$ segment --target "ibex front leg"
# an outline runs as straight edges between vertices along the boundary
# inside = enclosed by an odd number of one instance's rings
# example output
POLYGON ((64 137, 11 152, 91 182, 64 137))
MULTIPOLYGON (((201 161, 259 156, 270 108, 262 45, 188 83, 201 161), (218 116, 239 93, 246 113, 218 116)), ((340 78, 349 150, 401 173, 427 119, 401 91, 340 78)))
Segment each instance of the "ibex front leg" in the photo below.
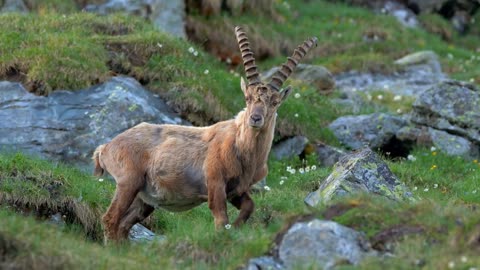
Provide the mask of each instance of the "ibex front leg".
POLYGON ((223 179, 219 178, 210 178, 208 186, 208 205, 211 211, 214 218, 215 226, 216 230, 222 229, 229 222, 228 220, 226 200, 226 187, 223 179))

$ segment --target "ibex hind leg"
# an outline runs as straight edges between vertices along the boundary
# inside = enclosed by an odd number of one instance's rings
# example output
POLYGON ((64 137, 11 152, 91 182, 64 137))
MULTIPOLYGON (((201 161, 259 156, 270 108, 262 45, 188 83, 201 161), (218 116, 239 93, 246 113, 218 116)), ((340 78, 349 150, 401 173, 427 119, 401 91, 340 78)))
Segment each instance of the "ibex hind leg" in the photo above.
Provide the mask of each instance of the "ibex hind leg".
POLYGON ((144 203, 142 199, 138 196, 137 196, 120 222, 118 233, 118 239, 126 239, 128 236, 128 234, 133 225, 144 220, 146 218, 154 211, 154 207, 148 204, 144 203))
POLYGON ((243 193, 242 195, 235 197, 230 200, 230 203, 240 210, 239 214, 237 218, 234 222, 234 226, 237 227, 245 223, 254 211, 254 203, 249 194, 247 193, 243 193))
POLYGON ((121 220, 127 213, 128 210, 132 204, 137 195, 139 191, 144 185, 144 181, 143 177, 136 176, 136 177, 128 176, 130 177, 125 176, 116 178, 117 185, 114 197, 107 211, 102 219, 104 227, 105 241, 110 240, 116 241, 120 240, 119 228, 121 220))

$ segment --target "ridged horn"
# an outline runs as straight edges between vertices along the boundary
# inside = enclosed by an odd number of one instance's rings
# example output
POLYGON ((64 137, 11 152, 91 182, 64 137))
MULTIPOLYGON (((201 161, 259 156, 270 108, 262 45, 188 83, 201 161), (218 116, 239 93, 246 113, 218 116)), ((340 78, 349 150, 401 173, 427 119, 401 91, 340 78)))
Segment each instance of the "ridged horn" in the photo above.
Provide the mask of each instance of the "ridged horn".
POLYGON ((247 37, 245 33, 241 27, 237 26, 235 30, 237 41, 241 53, 246 74, 247 80, 248 85, 253 85, 261 83, 254 56, 252 51, 251 51, 249 42, 247 37))
POLYGON ((317 46, 318 39, 315 37, 313 37, 308 39, 302 44, 297 47, 294 52, 292 56, 287 58, 287 62, 283 64, 279 70, 272 76, 272 80, 268 84, 272 90, 279 91, 281 87, 285 81, 291 74, 300 61, 307 53, 312 47, 317 46))

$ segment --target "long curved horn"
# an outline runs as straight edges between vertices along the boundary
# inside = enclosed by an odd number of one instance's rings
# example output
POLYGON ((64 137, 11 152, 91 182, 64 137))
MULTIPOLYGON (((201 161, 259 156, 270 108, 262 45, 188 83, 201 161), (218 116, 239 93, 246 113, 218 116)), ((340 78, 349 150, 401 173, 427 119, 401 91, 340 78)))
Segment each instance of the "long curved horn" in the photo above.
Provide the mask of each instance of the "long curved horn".
POLYGON ((247 37, 245 33, 241 27, 237 26, 235 29, 237 40, 242 57, 246 74, 247 80, 248 85, 253 85, 261 83, 254 56, 252 51, 251 51, 249 42, 247 37))
POLYGON ((315 37, 313 37, 308 39, 302 44, 297 47, 293 53, 292 57, 288 57, 287 63, 282 64, 281 68, 274 74, 270 83, 268 84, 272 90, 279 91, 281 87, 285 81, 290 75, 298 64, 299 62, 307 53, 312 47, 317 46, 318 39, 315 37))

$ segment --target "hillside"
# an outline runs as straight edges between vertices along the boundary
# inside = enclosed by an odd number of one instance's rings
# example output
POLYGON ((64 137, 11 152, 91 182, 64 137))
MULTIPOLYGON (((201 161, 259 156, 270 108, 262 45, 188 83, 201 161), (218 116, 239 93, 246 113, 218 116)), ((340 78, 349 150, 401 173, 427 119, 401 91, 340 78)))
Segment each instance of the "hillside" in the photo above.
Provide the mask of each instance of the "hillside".
MULTIPOLYGON (((279 161, 271 154, 266 186, 253 192, 256 210, 246 225, 238 229, 214 230, 212 215, 206 204, 185 212, 175 213, 157 210, 143 224, 164 239, 147 242, 104 245, 100 218, 108 206, 115 190, 115 184, 107 178, 98 178, 61 162, 5 151, 0 152, 0 269, 238 269, 247 265, 251 258, 276 255, 278 244, 290 224, 303 219, 316 218, 334 221, 362 233, 368 241, 375 256, 368 256, 356 265, 339 260, 334 269, 478 269, 480 265, 480 166, 477 122, 455 122, 455 130, 447 134, 465 139, 471 148, 468 154, 454 155, 431 142, 400 141, 398 133, 384 145, 375 148, 391 170, 411 193, 412 200, 399 202, 370 194, 352 194, 309 208, 303 203, 306 196, 320 187, 335 168, 323 165, 316 147, 323 142, 349 152, 351 147, 342 140, 329 125, 343 116, 381 113, 409 123, 402 127, 411 127, 410 116, 420 111, 419 96, 415 94, 397 94, 391 85, 411 72, 410 66, 395 64, 397 59, 422 51, 432 51, 441 67, 440 73, 428 73, 432 78, 461 80, 468 83, 460 86, 478 96, 480 79, 480 17, 471 25, 470 34, 460 34, 439 15, 425 14, 418 16, 422 27, 410 28, 403 26, 391 16, 333 1, 264 1, 266 6, 246 7, 240 12, 222 12, 205 16, 201 10, 189 9, 186 18, 187 39, 178 38, 157 29, 148 20, 125 14, 98 15, 80 10, 81 1, 48 1, 41 4, 31 1, 24 1, 31 11, 26 14, 0 13, 0 81, 20 82, 29 92, 39 96, 49 96, 60 90, 80 91, 107 82, 114 76, 130 76, 149 91, 160 97, 184 119, 199 127, 234 117, 245 105, 240 89, 240 76, 245 76, 232 27, 242 24, 250 38, 261 73, 280 65, 306 37, 318 36, 318 47, 313 49, 303 62, 310 65, 321 65, 330 71, 337 84, 327 95, 306 80, 291 78, 285 83, 293 86, 294 93, 279 109, 274 142, 279 143, 301 134, 310 140, 297 155, 279 161), (349 78, 368 78, 369 86, 349 91, 349 78), (388 148, 396 144, 401 145, 402 150, 388 148)), ((422 87, 422 76, 414 64, 413 75, 407 82, 422 87)), ((424 124, 420 128, 445 131, 437 126, 424 124)), ((234 217, 239 212, 229 205, 229 216, 234 217)), ((475 108, 466 117, 477 116, 475 108)), ((455 112, 468 110, 455 106, 455 112)), ((311 262, 311 269, 322 267, 311 262)))

